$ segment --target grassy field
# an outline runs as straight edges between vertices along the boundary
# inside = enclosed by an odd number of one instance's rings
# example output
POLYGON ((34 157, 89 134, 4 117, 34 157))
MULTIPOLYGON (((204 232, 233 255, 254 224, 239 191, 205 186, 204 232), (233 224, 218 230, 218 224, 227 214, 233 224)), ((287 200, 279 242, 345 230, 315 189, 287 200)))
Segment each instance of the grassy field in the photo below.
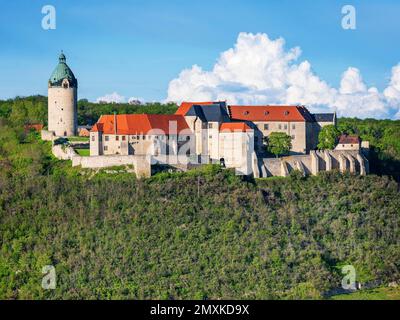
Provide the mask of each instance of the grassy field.
POLYGON ((78 148, 74 150, 81 156, 90 156, 90 150, 88 149, 78 149, 78 148))
POLYGON ((335 300, 400 300, 400 287, 392 288, 386 287, 374 288, 376 289, 364 290, 359 291, 349 294, 345 294, 334 296, 330 299, 335 300))

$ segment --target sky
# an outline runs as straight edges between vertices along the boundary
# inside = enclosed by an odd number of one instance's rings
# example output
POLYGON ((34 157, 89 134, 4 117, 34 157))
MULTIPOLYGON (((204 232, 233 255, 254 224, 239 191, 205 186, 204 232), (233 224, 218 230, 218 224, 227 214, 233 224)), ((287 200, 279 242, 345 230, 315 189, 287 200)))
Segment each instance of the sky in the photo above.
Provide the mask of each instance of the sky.
POLYGON ((156 0, 136 1, 118 0, 108 1, 0 0, 0 99, 37 94, 47 95, 47 80, 58 62, 58 55, 62 49, 70 66, 79 82, 79 99, 127 101, 131 98, 138 98, 144 101, 170 101, 220 99, 233 103, 250 104, 292 103, 309 105, 313 111, 336 111, 341 115, 382 118, 400 118, 400 2, 385 0, 340 1, 328 0, 315 1, 275 0, 216 0, 210 1, 156 0), (53 5, 56 11, 56 30, 42 29, 42 8, 46 5, 53 5), (356 10, 356 29, 342 29, 342 6, 351 4, 356 10))

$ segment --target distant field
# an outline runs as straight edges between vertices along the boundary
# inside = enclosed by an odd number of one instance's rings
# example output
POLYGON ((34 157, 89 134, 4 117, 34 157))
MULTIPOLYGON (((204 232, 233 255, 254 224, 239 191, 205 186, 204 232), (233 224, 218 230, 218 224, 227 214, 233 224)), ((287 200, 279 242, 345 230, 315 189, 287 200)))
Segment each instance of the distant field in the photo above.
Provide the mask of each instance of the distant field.
POLYGON ((335 300, 400 300, 400 287, 394 288, 382 287, 374 289, 367 290, 363 290, 359 291, 349 294, 345 294, 334 296, 330 299, 335 300))
POLYGON ((81 156, 90 156, 90 150, 88 149, 75 149, 76 152, 81 156))
POLYGON ((71 136, 73 137, 69 137, 67 138, 68 140, 73 142, 78 141, 82 141, 87 142, 89 141, 89 137, 71 136))

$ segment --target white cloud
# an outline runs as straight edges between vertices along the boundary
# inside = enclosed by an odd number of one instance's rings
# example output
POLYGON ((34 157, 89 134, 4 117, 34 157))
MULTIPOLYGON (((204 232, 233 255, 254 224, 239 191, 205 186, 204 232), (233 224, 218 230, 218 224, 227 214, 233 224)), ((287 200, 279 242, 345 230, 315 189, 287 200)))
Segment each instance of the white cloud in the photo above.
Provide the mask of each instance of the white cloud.
POLYGON ((356 68, 350 67, 343 73, 342 78, 340 86, 340 93, 343 94, 363 93, 367 91, 367 88, 363 81, 360 71, 356 68))
POLYGON ((385 89, 384 94, 385 96, 389 101, 391 103, 394 105, 399 104, 400 100, 400 64, 398 64, 398 65, 392 68, 392 73, 391 80, 389 86, 385 89))
POLYGON ((195 100, 193 101, 226 100, 232 104, 305 104, 313 111, 332 111, 337 110, 339 116, 356 116, 361 118, 370 117, 383 118, 388 117, 400 109, 400 64, 393 68, 391 82, 382 94, 374 87, 368 88, 362 78, 360 71, 356 68, 350 67, 343 73, 339 89, 332 87, 313 72, 311 65, 308 61, 297 62, 301 54, 300 48, 285 49, 285 41, 281 38, 272 41, 266 34, 239 33, 235 46, 222 53, 211 71, 204 71, 200 66, 196 65, 182 71, 177 78, 172 80, 169 85, 167 101, 195 100))
POLYGON ((105 96, 100 97, 95 100, 98 102, 115 103, 121 103, 125 102, 125 97, 120 95, 116 92, 112 92, 114 93, 103 95, 105 96))

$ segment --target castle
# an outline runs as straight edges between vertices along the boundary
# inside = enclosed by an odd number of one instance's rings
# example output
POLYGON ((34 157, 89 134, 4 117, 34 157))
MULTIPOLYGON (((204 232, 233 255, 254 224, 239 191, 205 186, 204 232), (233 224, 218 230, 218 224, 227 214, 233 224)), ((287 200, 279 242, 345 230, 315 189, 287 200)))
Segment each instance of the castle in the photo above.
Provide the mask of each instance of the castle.
MULTIPOLYGON (((207 102, 182 102, 174 115, 160 114, 122 114, 102 115, 90 131, 90 157, 73 159, 73 165, 92 167, 99 166, 103 167, 134 162, 136 166, 142 166, 144 161, 150 166, 155 164, 170 165, 179 168, 187 168, 191 165, 198 165, 212 163, 219 163, 229 168, 235 168, 238 174, 262 176, 275 175, 284 175, 292 168, 308 173, 318 172, 320 167, 333 169, 335 161, 341 170, 348 168, 356 170, 355 160, 360 168, 367 159, 359 157, 361 142, 356 142, 348 149, 355 154, 346 156, 344 160, 340 156, 347 151, 347 144, 342 143, 337 151, 333 151, 328 162, 326 153, 318 155, 315 150, 318 143, 318 136, 321 128, 327 125, 336 125, 336 113, 313 114, 303 105, 267 105, 261 106, 239 105, 230 105, 225 101, 209 101, 207 102), (290 155, 297 158, 292 158, 292 165, 288 159, 286 167, 282 167, 281 161, 269 169, 276 159, 267 160, 265 145, 268 137, 273 131, 287 134, 291 139, 290 155)), ((78 83, 73 73, 66 63, 66 56, 61 52, 58 65, 48 81, 48 130, 53 136, 66 137, 75 135, 77 131, 77 93, 78 83)))

